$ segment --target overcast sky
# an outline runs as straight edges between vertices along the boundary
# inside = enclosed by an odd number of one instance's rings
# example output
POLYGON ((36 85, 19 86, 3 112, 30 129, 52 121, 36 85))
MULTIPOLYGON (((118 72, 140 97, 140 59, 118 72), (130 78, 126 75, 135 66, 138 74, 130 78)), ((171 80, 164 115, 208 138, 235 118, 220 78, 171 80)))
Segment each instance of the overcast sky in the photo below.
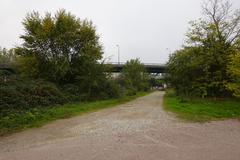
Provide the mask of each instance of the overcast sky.
MULTIPOLYGON (((125 61, 132 58, 140 58, 142 62, 149 63, 164 63, 168 60, 168 56, 170 52, 180 48, 184 41, 185 34, 189 26, 188 22, 201 17, 201 0, 53 0, 0 0, 0 46, 9 48, 21 44, 19 37, 23 32, 23 27, 21 23, 27 13, 33 10, 38 11, 42 14, 46 12, 51 12, 53 13, 59 9, 63 8, 82 19, 86 18, 93 21, 94 24, 97 28, 97 32, 101 38, 101 42, 104 47, 104 57, 110 57, 112 61, 117 61, 117 43, 120 47, 120 60, 125 61)), ((240 8, 240 0, 232 0, 235 8, 240 8)))

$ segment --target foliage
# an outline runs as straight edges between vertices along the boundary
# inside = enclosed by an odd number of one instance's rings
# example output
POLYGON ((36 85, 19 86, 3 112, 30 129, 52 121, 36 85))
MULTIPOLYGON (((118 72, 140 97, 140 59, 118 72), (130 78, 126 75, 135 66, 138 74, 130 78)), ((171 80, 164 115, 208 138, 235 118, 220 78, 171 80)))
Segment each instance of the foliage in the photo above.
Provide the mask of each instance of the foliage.
POLYGON ((166 80, 165 76, 164 79, 158 79, 156 75, 150 75, 152 76, 148 76, 150 77, 148 81, 149 85, 152 87, 164 87, 164 83, 166 83, 166 82, 165 78, 166 80))
POLYGON ((177 117, 187 120, 191 121, 200 122, 206 122, 212 120, 220 120, 228 118, 240 118, 240 113, 239 100, 233 99, 200 99, 196 98, 190 99, 184 99, 184 100, 180 97, 176 96, 173 91, 168 91, 166 95, 164 97, 164 107, 167 111, 171 111, 175 113, 176 113, 177 117))
POLYGON ((141 92, 134 96, 131 96, 114 99, 97 101, 93 102, 79 103, 68 104, 46 107, 34 107, 27 110, 24 110, 20 112, 19 110, 15 110, 10 113, 9 114, 4 116, 0 116, 0 136, 18 131, 22 129, 41 126, 47 123, 57 119, 67 118, 73 116, 91 112, 106 108, 112 107, 121 104, 125 103, 138 97, 146 95, 148 93, 141 92))
POLYGON ((19 69, 20 72, 22 77, 29 78, 38 77, 39 74, 40 76, 40 70, 38 69, 40 66, 39 62, 35 56, 27 55, 25 56, 20 56, 17 60, 17 65, 20 66, 19 69))
POLYGON ((16 57, 15 53, 13 49, 8 50, 5 48, 1 48, 0 46, 0 81, 6 81, 8 78, 10 76, 16 72, 16 69, 14 64, 15 64, 16 57))
POLYGON ((168 64, 168 70, 170 75, 169 79, 172 86, 176 89, 177 93, 187 96, 214 97, 231 96, 232 92, 228 86, 233 80, 228 73, 229 65, 232 61, 231 56, 236 53, 236 47, 238 43, 238 38, 240 34, 240 12, 238 11, 232 12, 230 5, 227 0, 224 4, 221 0, 210 0, 209 3, 206 3, 203 8, 205 19, 201 19, 192 23, 190 31, 187 34, 187 46, 171 55, 168 64))
POLYGON ((34 12, 27 15, 23 22, 25 30, 25 34, 21 36, 24 42, 21 47, 16 48, 16 53, 20 56, 17 61, 20 69, 21 75, 28 78, 37 79, 42 79, 53 82, 62 88, 67 94, 68 98, 75 101, 78 100, 86 100, 103 99, 117 97, 118 93, 116 85, 115 86, 108 80, 109 75, 107 73, 108 67, 100 62, 103 53, 101 44, 99 42, 99 38, 96 33, 96 30, 91 21, 81 20, 64 10, 60 10, 53 16, 48 12, 44 17, 40 17, 39 12, 34 12), (116 95, 112 92, 110 93, 111 90, 116 90, 116 95))
POLYGON ((59 84, 76 81, 80 76, 84 78, 89 74, 85 74, 85 70, 91 70, 99 63, 97 62, 102 56, 102 48, 99 42, 99 38, 96 34, 96 30, 91 21, 84 20, 82 21, 64 10, 59 10, 53 17, 49 12, 43 17, 40 16, 38 12, 34 12, 27 15, 23 22, 25 30, 25 34, 21 36, 24 42, 22 46, 16 49, 17 53, 22 56, 20 63, 22 67, 23 73, 32 78, 40 78, 54 82, 59 84), (31 69, 28 65, 32 65, 31 69))
POLYGON ((129 93, 126 94, 134 94, 139 91, 147 91, 149 88, 150 87, 148 81, 148 76, 144 67, 141 63, 139 59, 132 59, 129 61, 127 61, 123 68, 122 75, 122 80, 123 86, 127 89, 129 93))
POLYGON ((240 52, 236 53, 236 54, 231 56, 231 62, 228 66, 228 72, 232 79, 232 82, 228 83, 227 86, 228 89, 234 93, 232 94, 236 97, 240 97, 240 52))
POLYGON ((67 102, 67 100, 64 95, 54 84, 46 82, 47 81, 38 81, 16 78, 12 77, 14 78, 10 78, 7 82, 3 81, 0 81, 0 116, 2 116, 11 112, 14 110, 21 112, 23 110, 29 109, 29 108, 37 106, 47 106, 51 105, 62 104, 67 102))
POLYGON ((135 95, 141 91, 147 91, 149 88, 148 81, 148 77, 143 66, 138 59, 128 61, 123 71, 122 76, 120 81, 111 78, 111 74, 109 74, 109 66, 105 64, 101 60, 103 51, 95 28, 91 22, 87 20, 81 20, 63 10, 59 10, 53 17, 50 13, 46 13, 42 18, 38 12, 33 12, 27 15, 23 22, 25 32, 21 37, 23 41, 22 45, 10 50, 0 49, 0 65, 7 64, 7 68, 0 72, 0 134, 19 129, 45 123, 45 122, 60 118, 94 110, 125 102, 134 97, 127 97, 124 95, 135 95), (81 104, 60 106, 59 104, 64 104, 69 102, 81 102, 81 104), (98 102, 86 102, 105 99, 113 99, 108 101, 98 102), (8 69, 14 70, 14 73, 6 76, 8 69))
POLYGON ((168 64, 168 70, 171 75, 170 79, 169 80, 174 87, 176 88, 177 94, 181 95, 185 95, 188 96, 194 94, 197 96, 205 96, 206 93, 205 88, 206 90, 204 81, 206 81, 207 77, 204 77, 204 68, 203 62, 205 64, 204 59, 200 59, 201 53, 200 49, 196 47, 193 47, 189 48, 185 48, 184 50, 180 50, 171 55, 168 64))
POLYGON ((8 50, 5 48, 1 48, 0 46, 0 65, 3 64, 8 64, 12 63, 15 59, 16 58, 14 52, 14 50, 12 49, 8 50))

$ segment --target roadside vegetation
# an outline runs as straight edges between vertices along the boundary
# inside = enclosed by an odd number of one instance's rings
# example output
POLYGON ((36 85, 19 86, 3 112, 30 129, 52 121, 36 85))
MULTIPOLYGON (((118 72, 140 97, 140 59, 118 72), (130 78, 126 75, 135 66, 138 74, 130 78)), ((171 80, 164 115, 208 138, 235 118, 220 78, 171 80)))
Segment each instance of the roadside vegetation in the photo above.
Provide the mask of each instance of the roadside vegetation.
POLYGON ((239 118, 240 112, 240 101, 238 100, 240 97, 240 51, 240 11, 236 10, 234 11, 229 1, 215 0, 210 0, 203 4, 203 9, 204 17, 196 21, 191 22, 191 26, 187 34, 186 43, 183 48, 177 51, 171 55, 168 64, 168 72, 169 74, 167 78, 169 84, 174 90, 175 94, 167 94, 165 97, 165 107, 169 110, 178 113, 179 116, 188 119, 200 121, 222 118, 239 118))
POLYGON ((60 10, 54 15, 47 13, 42 17, 38 12, 29 13, 23 21, 24 30, 24 34, 20 36, 23 42, 20 46, 10 49, 0 48, 0 134, 10 133, 17 130, 43 124, 49 121, 99 109, 111 106, 125 102, 139 95, 139 93, 148 92, 151 86, 149 77, 139 59, 129 60, 124 67, 123 72, 117 77, 113 77, 111 73, 111 65, 106 65, 102 59, 103 51, 96 29, 92 22, 87 20, 81 20, 65 10, 60 10))
POLYGON ((207 98, 203 99, 201 98, 195 98, 197 97, 191 98, 187 97, 185 98, 177 96, 176 95, 173 90, 170 90, 165 94, 164 99, 164 108, 166 111, 170 111, 175 113, 177 117, 181 118, 188 121, 201 122, 205 122, 213 120, 235 119, 240 119, 240 100, 238 99, 219 99, 207 98))
POLYGON ((28 109, 22 110, 15 110, 6 116, 0 118, 0 136, 1 136, 15 132, 23 129, 35 127, 39 127, 49 122, 59 119, 69 118, 70 117, 96 111, 101 109, 113 107, 117 105, 122 104, 135 99, 141 96, 145 96, 148 92, 139 92, 135 95, 122 97, 123 98, 118 98, 106 100, 101 100, 89 102, 82 102, 70 103, 62 105, 58 105, 46 107, 35 106, 28 109))

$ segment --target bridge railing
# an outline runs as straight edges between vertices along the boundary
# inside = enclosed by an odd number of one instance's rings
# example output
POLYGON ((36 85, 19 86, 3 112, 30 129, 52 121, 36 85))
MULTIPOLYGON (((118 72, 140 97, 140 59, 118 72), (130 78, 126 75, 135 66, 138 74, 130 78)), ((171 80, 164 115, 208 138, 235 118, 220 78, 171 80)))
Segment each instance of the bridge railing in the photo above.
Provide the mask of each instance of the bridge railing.
MULTIPOLYGON (((145 66, 166 66, 166 64, 158 63, 141 63, 145 66)), ((105 62, 105 64, 119 65, 124 65, 127 63, 125 62, 105 62)))

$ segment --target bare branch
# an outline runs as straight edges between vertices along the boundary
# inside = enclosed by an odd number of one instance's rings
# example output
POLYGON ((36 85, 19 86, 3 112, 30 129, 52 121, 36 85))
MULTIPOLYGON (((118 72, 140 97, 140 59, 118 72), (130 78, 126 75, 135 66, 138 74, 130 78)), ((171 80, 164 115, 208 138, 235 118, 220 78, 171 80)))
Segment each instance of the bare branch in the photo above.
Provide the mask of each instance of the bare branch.
POLYGON ((210 1, 205 1, 202 6, 203 12, 203 13, 206 17, 209 24, 209 25, 213 25, 216 30, 218 39, 222 41, 227 41, 231 43, 235 41, 235 39, 239 37, 240 27, 240 11, 237 11, 233 12, 231 8, 232 8, 232 4, 227 0, 208 0, 210 1))

